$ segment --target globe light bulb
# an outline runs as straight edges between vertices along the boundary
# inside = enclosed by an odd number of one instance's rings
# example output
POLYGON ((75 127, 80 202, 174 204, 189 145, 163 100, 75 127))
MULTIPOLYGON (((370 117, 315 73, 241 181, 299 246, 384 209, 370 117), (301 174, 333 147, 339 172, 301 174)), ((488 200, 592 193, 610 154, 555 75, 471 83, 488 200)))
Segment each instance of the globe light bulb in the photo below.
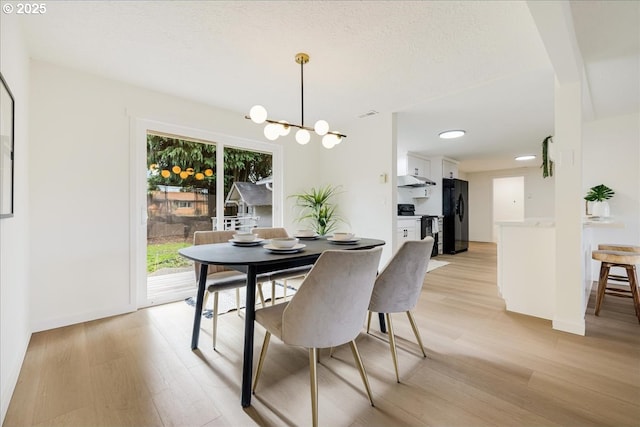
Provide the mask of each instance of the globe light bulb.
POLYGON ((335 140, 335 136, 331 134, 326 134, 322 139, 322 144, 325 148, 330 149, 334 147, 336 143, 335 140))
POLYGON ((264 134, 267 139, 271 141, 275 140, 280 136, 280 132, 281 126, 277 124, 270 123, 265 126, 264 130, 264 134))
POLYGON ((324 120, 319 120, 314 124, 314 129, 317 134, 321 136, 326 135, 329 130, 329 123, 324 120))
POLYGON ((255 105, 250 109, 250 113, 249 114, 250 118, 254 123, 259 124, 263 123, 266 120, 267 116, 267 112, 265 108, 263 106, 259 105, 255 105))
POLYGON ((289 126, 287 121, 283 120, 278 122, 281 123, 279 131, 280 136, 286 136, 290 133, 291 127, 289 126))
POLYGON ((299 129, 296 133, 295 138, 298 143, 302 145, 307 144, 310 140, 310 133, 305 129, 299 129))

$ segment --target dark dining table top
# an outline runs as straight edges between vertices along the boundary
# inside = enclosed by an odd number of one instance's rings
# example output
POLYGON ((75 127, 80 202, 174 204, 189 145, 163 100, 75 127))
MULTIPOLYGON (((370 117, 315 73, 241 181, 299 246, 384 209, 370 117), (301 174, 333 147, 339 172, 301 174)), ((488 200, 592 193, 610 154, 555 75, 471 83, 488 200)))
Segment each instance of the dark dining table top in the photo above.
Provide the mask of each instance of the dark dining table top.
POLYGON ((269 265, 275 262, 300 261, 304 261, 306 257, 313 263, 321 253, 327 250, 339 250, 344 249, 348 250, 367 249, 386 244, 383 240, 367 238, 361 238, 357 242, 348 244, 344 243, 333 243, 325 237, 320 237, 314 240, 310 239, 300 239, 299 243, 306 245, 301 251, 293 253, 273 253, 264 248, 264 244, 269 244, 269 239, 256 246, 243 246, 235 245, 229 242, 225 243, 198 245, 180 249, 179 254, 198 263, 235 266, 244 265, 269 265))

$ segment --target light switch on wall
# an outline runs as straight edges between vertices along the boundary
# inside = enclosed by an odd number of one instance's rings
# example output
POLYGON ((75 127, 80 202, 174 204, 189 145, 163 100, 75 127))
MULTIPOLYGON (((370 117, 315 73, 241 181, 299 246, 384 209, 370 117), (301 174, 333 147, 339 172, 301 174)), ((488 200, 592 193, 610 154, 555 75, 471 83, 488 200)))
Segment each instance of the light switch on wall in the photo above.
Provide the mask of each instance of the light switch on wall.
POLYGON ((387 174, 385 173, 383 173, 379 175, 379 183, 382 184, 386 183, 387 181, 387 174))

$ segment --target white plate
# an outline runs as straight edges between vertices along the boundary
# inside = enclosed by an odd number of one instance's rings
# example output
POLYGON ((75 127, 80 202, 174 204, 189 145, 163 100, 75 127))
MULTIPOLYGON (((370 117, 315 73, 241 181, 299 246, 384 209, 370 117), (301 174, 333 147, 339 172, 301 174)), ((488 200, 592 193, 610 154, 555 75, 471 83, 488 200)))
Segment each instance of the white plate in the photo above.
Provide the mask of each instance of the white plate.
POLYGON ((319 236, 320 235, 316 234, 312 236, 303 236, 295 235, 293 236, 299 239, 308 240, 314 240, 319 238, 319 236))
POLYGON ((278 253, 294 253, 298 252, 303 249, 303 248, 307 246, 303 244, 297 244, 290 248, 280 248, 276 247, 271 244, 267 244, 263 246, 264 248, 271 252, 278 253))
POLYGON ((357 243, 360 239, 359 238, 345 239, 335 239, 331 237, 327 238, 327 240, 333 243, 340 244, 353 244, 357 243))
POLYGON ((264 241, 264 239, 258 238, 252 241, 238 241, 233 239, 229 239, 228 241, 233 244, 239 246, 254 246, 258 245, 264 241))

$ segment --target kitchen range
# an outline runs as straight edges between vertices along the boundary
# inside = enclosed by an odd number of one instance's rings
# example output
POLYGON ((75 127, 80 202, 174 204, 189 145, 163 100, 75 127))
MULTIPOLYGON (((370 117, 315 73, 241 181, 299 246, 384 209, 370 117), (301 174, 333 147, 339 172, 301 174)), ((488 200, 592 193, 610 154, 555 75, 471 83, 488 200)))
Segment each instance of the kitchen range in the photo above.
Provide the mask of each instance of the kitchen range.
MULTIPOLYGON (((414 218, 420 221, 419 232, 419 238, 423 240, 426 236, 430 236, 434 238, 434 246, 432 252, 432 257, 443 253, 443 249, 442 242, 440 238, 440 231, 442 230, 443 222, 442 224, 443 218, 436 215, 423 215, 415 213, 415 204, 398 204, 397 209, 397 214, 399 219, 410 218, 414 218)), ((416 238, 418 234, 416 231, 416 238)))

